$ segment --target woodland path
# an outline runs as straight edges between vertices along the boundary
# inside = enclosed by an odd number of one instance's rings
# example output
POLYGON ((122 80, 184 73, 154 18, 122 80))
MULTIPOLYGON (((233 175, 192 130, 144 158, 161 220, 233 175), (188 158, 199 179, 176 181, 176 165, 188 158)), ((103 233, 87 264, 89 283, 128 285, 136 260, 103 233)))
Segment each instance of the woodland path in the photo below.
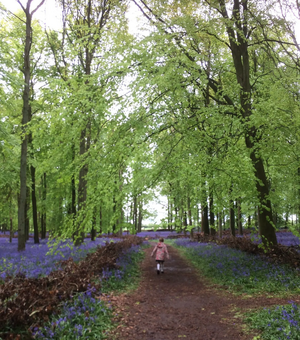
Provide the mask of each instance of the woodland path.
MULTIPOLYGON (((165 274, 157 275, 156 271, 155 260, 150 257, 153 247, 145 250, 146 256, 141 265, 142 273, 141 282, 138 289, 130 293, 111 297, 112 303, 119 314, 117 320, 121 325, 111 334, 111 339, 124 340, 172 340, 176 339, 197 340, 252 340, 256 334, 250 334, 244 331, 242 320, 237 316, 237 312, 242 312, 250 308, 252 309, 286 303, 292 299, 284 299, 268 298, 264 296, 251 298, 244 296, 236 296, 223 289, 210 283, 198 273, 186 260, 182 258, 174 247, 168 246, 170 260, 165 260, 165 274)), ((299 295, 294 300, 299 300, 299 295)))

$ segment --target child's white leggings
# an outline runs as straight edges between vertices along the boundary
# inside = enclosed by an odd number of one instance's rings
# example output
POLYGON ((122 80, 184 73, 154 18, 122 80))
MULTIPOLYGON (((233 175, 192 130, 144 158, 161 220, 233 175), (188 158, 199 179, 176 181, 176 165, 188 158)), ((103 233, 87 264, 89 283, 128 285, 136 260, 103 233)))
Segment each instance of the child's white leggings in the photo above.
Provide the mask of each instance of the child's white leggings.
POLYGON ((164 270, 164 264, 162 263, 157 263, 157 270, 161 271, 162 273, 164 270))

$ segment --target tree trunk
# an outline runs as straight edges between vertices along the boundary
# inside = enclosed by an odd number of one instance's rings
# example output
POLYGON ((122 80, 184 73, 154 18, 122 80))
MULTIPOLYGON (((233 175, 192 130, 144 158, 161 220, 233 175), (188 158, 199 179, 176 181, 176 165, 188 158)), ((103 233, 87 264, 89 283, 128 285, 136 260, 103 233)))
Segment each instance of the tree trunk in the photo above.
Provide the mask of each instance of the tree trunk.
POLYGON ((99 231, 101 235, 103 232, 103 216, 102 209, 102 205, 100 205, 99 210, 99 225, 100 229, 99 227, 100 230, 99 231))
POLYGON ((175 208, 175 227, 176 231, 179 225, 178 220, 179 219, 178 214, 178 210, 179 210, 177 206, 175 204, 174 210, 175 208))
POLYGON ((46 177, 46 173, 44 173, 42 179, 42 194, 43 204, 41 218, 41 238, 44 239, 46 238, 46 202, 47 188, 46 177))
POLYGON ((238 200, 237 201, 237 215, 238 233, 241 235, 243 235, 242 218, 241 209, 241 203, 240 199, 238 200))
POLYGON ((245 143, 250 152, 250 157, 254 169, 254 173, 256 180, 256 186, 259 202, 259 221, 261 232, 262 240, 265 245, 273 244, 277 244, 277 240, 275 230, 273 226, 272 209, 269 197, 269 188, 262 157, 260 156, 259 144, 260 136, 258 131, 249 118, 252 116, 251 97, 250 71, 250 67, 248 49, 248 35, 249 31, 248 16, 248 0, 241 1, 235 0, 233 2, 232 18, 229 18, 224 0, 219 0, 219 9, 223 17, 226 21, 225 22, 229 43, 236 74, 237 81, 240 86, 240 96, 241 114, 243 121, 245 132, 245 143))
POLYGON ((297 171, 298 177, 298 189, 297 191, 298 195, 297 206, 298 226, 298 232, 300 229, 300 167, 298 167, 298 173, 297 171))
POLYGON ((234 206, 233 208, 234 203, 231 199, 230 202, 230 223, 231 235, 235 237, 235 217, 234 206))
MULTIPOLYGON (((37 209, 36 190, 36 180, 35 175, 36 171, 35 167, 31 164, 30 166, 31 182, 31 194, 32 212, 32 216, 34 232, 34 242, 35 244, 39 244, 39 237, 37 209)), ((32 161, 34 157, 34 153, 32 149, 33 145, 32 144, 33 137, 32 139, 32 133, 30 132, 28 136, 28 140, 29 154, 31 158, 32 161)), ((31 106, 29 103, 29 121, 31 121, 32 117, 32 113, 31 106)))
POLYGON ((96 237, 96 220, 97 220, 96 218, 97 210, 95 206, 93 213, 92 225, 91 234, 91 241, 95 241, 96 237))
POLYGON ((173 207, 172 200, 170 200, 170 229, 172 232, 173 228, 173 207))
POLYGON ((208 212, 208 208, 207 203, 204 207, 202 204, 201 217, 201 233, 202 231, 205 235, 209 235, 209 229, 208 212))
POLYGON ((187 217, 187 213, 185 209, 183 211, 183 228, 184 234, 186 237, 187 229, 187 224, 188 226, 187 217))
POLYGON ((26 209, 27 187, 26 181, 27 175, 27 156, 28 142, 27 125, 29 121, 30 99, 30 83, 31 77, 30 58, 30 54, 32 39, 32 35, 31 24, 32 18, 30 12, 30 5, 32 0, 28 0, 26 10, 23 7, 26 17, 26 32, 24 54, 24 63, 23 67, 24 81, 23 97, 22 118, 22 127, 23 137, 21 145, 21 153, 20 176, 20 190, 18 212, 18 250, 20 251, 25 250, 26 237, 25 233, 26 225, 26 209))
POLYGON ((13 231, 13 224, 12 209, 12 191, 10 194, 10 229, 9 238, 9 242, 12 243, 13 231))
POLYGON ((77 246, 83 243, 84 239, 84 234, 82 231, 82 224, 84 220, 85 216, 86 201, 87 195, 87 182, 88 166, 85 160, 86 152, 86 128, 81 130, 80 143, 79 153, 82 158, 83 156, 83 163, 80 169, 79 174, 78 197, 78 214, 77 216, 75 232, 73 237, 76 245, 77 246))
POLYGON ((139 197, 138 212, 138 232, 141 232, 142 230, 142 212, 143 206, 141 197, 139 197))
POLYGON ((30 223, 29 218, 30 200, 30 189, 31 188, 27 187, 26 192, 26 197, 25 214, 25 240, 27 241, 29 238, 30 223))
POLYGON ((138 226, 137 209, 138 209, 137 204, 137 195, 134 195, 134 200, 133 205, 134 203, 133 210, 133 217, 134 231, 135 235, 138 231, 138 226))
POLYGON ((197 229, 199 233, 200 231, 200 210, 198 202, 197 205, 197 212, 196 210, 197 216, 197 229))
POLYGON ((209 229, 208 210, 207 200, 206 183, 206 175, 204 174, 202 174, 202 194, 201 213, 201 230, 204 234, 209 235, 209 229))
POLYGON ((257 220, 258 232, 260 236, 262 236, 261 225, 260 214, 261 214, 259 206, 257 208, 257 220))
POLYGON ((31 171, 31 189, 32 207, 34 233, 34 242, 35 244, 39 244, 39 237, 38 222, 37 211, 36 194, 35 175, 35 167, 31 165, 30 167, 31 171))
MULTIPOLYGON (((76 174, 72 173, 71 184, 71 212, 73 220, 75 223, 76 209, 76 188, 75 179, 75 175, 76 174)), ((72 160, 74 163, 75 157, 75 147, 73 143, 72 148, 72 160)))
POLYGON ((218 225, 219 233, 219 237, 222 238, 223 234, 222 219, 222 212, 219 212, 218 215, 218 225))
POLYGON ((216 234, 215 225, 215 218, 213 205, 214 205, 213 195, 211 191, 209 199, 209 215, 210 233, 211 235, 215 235, 216 234))

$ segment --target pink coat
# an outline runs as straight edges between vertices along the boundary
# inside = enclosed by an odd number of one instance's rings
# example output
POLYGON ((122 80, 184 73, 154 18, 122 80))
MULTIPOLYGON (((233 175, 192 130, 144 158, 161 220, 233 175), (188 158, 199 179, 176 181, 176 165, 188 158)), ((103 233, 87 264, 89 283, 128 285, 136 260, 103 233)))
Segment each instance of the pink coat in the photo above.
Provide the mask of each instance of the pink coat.
POLYGON ((156 251, 156 255, 155 259, 157 260, 161 260, 164 261, 165 255, 166 253, 168 260, 169 258, 169 254, 167 248, 167 247, 163 242, 159 242, 155 247, 153 251, 152 252, 151 256, 153 256, 156 251))

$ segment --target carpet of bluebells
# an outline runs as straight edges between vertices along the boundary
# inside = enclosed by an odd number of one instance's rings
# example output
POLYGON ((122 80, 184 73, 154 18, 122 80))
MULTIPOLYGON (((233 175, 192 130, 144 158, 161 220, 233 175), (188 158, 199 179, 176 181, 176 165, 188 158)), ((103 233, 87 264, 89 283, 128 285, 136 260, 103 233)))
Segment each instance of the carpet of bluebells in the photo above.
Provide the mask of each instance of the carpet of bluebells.
POLYGON ((13 238, 11 243, 9 243, 9 239, 3 236, 0 240, 0 280, 9 275, 14 276, 19 273, 23 273, 26 277, 35 278, 49 275, 52 271, 61 269, 59 261, 72 257, 76 262, 82 259, 89 253, 96 249, 97 246, 101 246, 108 242, 113 242, 117 241, 116 239, 104 238, 98 238, 92 242, 88 239, 80 246, 75 248, 70 240, 62 241, 57 244, 53 242, 47 243, 48 239, 41 240, 39 244, 34 244, 32 238, 29 239, 26 244, 26 250, 23 252, 17 252, 17 238, 13 238))
POLYGON ((100 297, 99 294, 94 287, 90 287, 86 292, 77 295, 70 301, 64 304, 59 315, 53 315, 50 322, 40 328, 36 327, 32 328, 32 333, 35 339, 105 339, 105 334, 112 326, 111 320, 112 316, 112 312, 110 306, 103 302, 100 297))
POLYGON ((206 276, 211 277, 215 282, 229 287, 236 291, 247 293, 262 292, 267 292, 271 293, 278 292, 300 292, 300 277, 297 271, 286 265, 270 263, 259 256, 254 254, 249 254, 236 249, 229 248, 225 245, 220 245, 209 243, 202 243, 192 242, 187 239, 180 239, 175 241, 176 245, 184 249, 186 255, 206 276))
MULTIPOLYGON (((295 236, 292 232, 288 231, 283 231, 279 232, 276 232, 276 235, 278 244, 280 244, 284 246, 294 246, 298 247, 300 245, 300 241, 299 237, 295 236)), ((256 233, 251 234, 250 235, 251 240, 257 243, 261 243, 261 240, 256 233)))
POLYGON ((31 330, 35 339, 54 339, 58 340, 62 339, 66 340, 85 339, 106 339, 110 329, 114 327, 112 320, 113 314, 110 304, 105 303, 100 299, 103 292, 122 289, 133 283, 138 275, 138 264, 142 257, 141 246, 132 246, 129 250, 123 253, 117 260, 118 269, 108 270, 104 270, 100 278, 101 284, 101 291, 97 291, 94 287, 89 287, 88 291, 76 295, 73 300, 65 303, 59 315, 53 315, 50 321, 42 327, 38 328, 36 327, 31 330))
POLYGON ((284 340, 288 339, 295 340, 300 340, 300 309, 299 305, 295 304, 294 302, 290 302, 287 306, 278 306, 272 309, 264 309, 256 313, 252 313, 248 316, 247 321, 251 324, 251 328, 259 329, 262 333, 261 334, 261 338, 267 340, 284 340))
MULTIPOLYGON (((65 302, 61 301, 59 310, 52 314, 46 324, 35 322, 30 330, 31 338, 26 329, 2 329, 2 334, 0 325, 0 339, 10 338, 10 333, 16 331, 24 338, 47 339, 106 339, 107 333, 113 326, 112 321, 113 313, 109 304, 101 298, 105 292, 109 292, 113 290, 124 289, 131 285, 136 284, 139 273, 138 264, 142 257, 141 245, 131 245, 130 249, 125 247, 114 261, 115 264, 111 267, 104 268, 98 276, 94 276, 94 283, 85 290, 79 293, 74 292, 65 302)), ((51 276, 54 271, 65 271, 61 261, 68 263, 69 260, 79 262, 84 260, 99 247, 116 242, 121 245, 123 242, 118 243, 119 239, 113 238, 98 238, 94 241, 86 240, 80 247, 73 247, 71 240, 57 243, 47 243, 45 239, 35 246, 31 237, 26 244, 26 250, 19 253, 17 249, 17 239, 13 238, 11 244, 8 237, 0 237, 0 286, 2 281, 3 287, 16 277, 30 278, 34 280, 41 280, 51 276)), ((114 253, 111 246, 109 251, 103 254, 114 253)))

